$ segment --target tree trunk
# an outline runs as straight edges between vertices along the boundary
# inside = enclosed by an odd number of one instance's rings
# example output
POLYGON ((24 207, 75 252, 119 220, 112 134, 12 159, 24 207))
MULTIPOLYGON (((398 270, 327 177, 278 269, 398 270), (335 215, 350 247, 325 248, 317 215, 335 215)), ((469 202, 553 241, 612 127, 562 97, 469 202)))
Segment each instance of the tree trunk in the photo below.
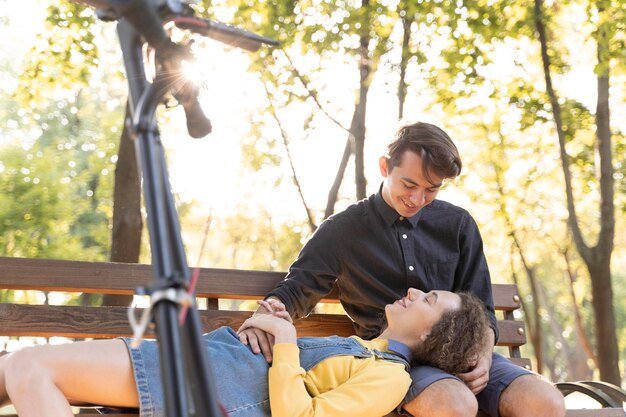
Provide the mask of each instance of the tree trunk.
POLYGON ((578 337, 580 340, 581 346, 587 355, 589 359, 591 359, 595 367, 598 368, 598 361, 591 342, 588 337, 580 311, 580 309, 574 289, 574 284, 577 279, 577 273, 572 270, 567 248, 563 252, 564 259, 566 266, 566 271, 568 279, 569 294, 572 304, 572 311, 574 312, 574 316, 578 337))
POLYGON ((409 45, 410 39, 410 29, 412 22, 405 10, 405 14, 402 18, 403 35, 401 51, 401 58, 399 66, 400 78, 398 86, 398 119, 401 120, 404 116, 404 106, 407 92, 406 71, 410 55, 409 45))
POLYGON ((607 15, 606 1, 602 1, 598 13, 606 15, 600 19, 598 31, 597 47, 598 63, 598 94, 596 112, 596 130, 600 168, 600 195, 601 229, 598 243, 594 250, 594 262, 587 263, 592 280, 593 305, 596 320, 597 342, 600 376, 603 380, 620 386, 621 380, 619 369, 619 353, 615 328, 615 318, 613 306, 613 295, 611 277, 611 257, 614 245, 615 222, 614 213, 614 171, 612 163, 612 144, 610 128, 609 89, 609 31, 607 26, 610 19, 607 15))
MULTIPOLYGON (((614 242, 615 219, 614 214, 614 186, 610 124, 609 99, 609 59, 608 55, 609 33, 606 26, 610 19, 605 16, 599 17, 598 38, 598 97, 596 113, 596 122, 597 148, 600 166, 600 231, 596 247, 590 247, 586 244, 580 228, 576 212, 569 161, 565 144, 566 140, 561 117, 560 105, 552 84, 545 26, 543 22, 542 0, 535 0, 535 23, 539 38, 547 93, 550 99, 559 143, 564 176, 569 217, 568 222, 576 247, 587 267, 591 278, 594 318, 596 333, 596 349, 601 380, 618 385, 622 384, 619 369, 619 354, 616 335, 610 265, 614 242)), ((606 9, 601 5, 598 10, 601 15, 606 14, 606 9)))
POLYGON ((363 200, 366 196, 366 185, 367 185, 364 166, 365 127, 367 100, 367 96, 371 79, 370 77, 372 70, 369 53, 369 47, 370 37, 368 34, 360 36, 359 58, 360 84, 358 101, 355 110, 355 116, 350 130, 354 137, 355 171, 355 176, 356 194, 357 200, 363 200))
POLYGON ((537 289, 537 295, 541 300, 541 304, 544 305, 548 318, 549 325, 552 329, 552 333, 561 346, 560 352, 567 370, 567 375, 557 375, 554 368, 552 371, 553 381, 557 381, 561 379, 572 380, 584 380, 589 379, 590 375, 589 370, 584 359, 585 355, 581 348, 577 344, 572 345, 567 341, 563 335, 564 329, 557 317, 557 315, 552 306, 547 300, 547 296, 545 292, 545 288, 542 284, 538 282, 537 289))
POLYGON ((351 133, 349 133, 341 160, 337 172, 334 182, 328 194, 327 204, 325 210, 324 219, 330 217, 334 212, 335 205, 338 197, 338 194, 349 159, 353 152, 354 144, 354 139, 351 133))
MULTIPOLYGON (((528 261, 521 243, 516 232, 507 202, 505 186, 504 169, 501 164, 506 164, 506 157, 504 151, 506 144, 505 138, 501 131, 500 127, 498 127, 498 133, 499 141, 497 145, 497 151, 490 151, 491 162, 491 166, 494 173, 496 186, 498 192, 499 214, 503 219, 505 224, 507 234, 512 242, 511 257, 515 251, 518 255, 530 284, 531 294, 533 298, 532 311, 528 308, 527 304, 523 303, 524 310, 526 314, 530 340, 534 350, 536 361, 536 370, 539 374, 543 373, 544 358, 543 351, 544 341, 540 310, 542 301, 539 295, 539 283, 536 277, 535 269, 528 261)), ((485 126, 485 134, 488 135, 490 128, 485 126)), ((526 187, 518 191, 522 192, 526 191, 526 187)), ((514 277, 517 285, 517 277, 514 272, 514 277)), ((513 267, 511 271, 516 271, 513 267)))
POLYGON ((605 262, 601 262, 600 265, 588 265, 591 280, 593 297, 592 302, 594 313, 596 332, 596 347, 598 362, 598 366, 601 380, 620 386, 621 384, 621 378, 619 370, 619 354, 615 329, 615 319, 613 307, 613 294, 611 281, 610 266, 605 262))
MULTIPOLYGON (((130 137, 130 133, 126 122, 121 135, 117 161, 115 170, 113 220, 110 256, 110 262, 138 263, 140 253, 142 228, 143 224, 141 213, 141 188, 140 175, 138 167, 134 142, 130 137)), ((120 306, 128 306, 132 300, 132 296, 108 294, 103 297, 103 305, 120 306)), ((128 104, 126 108, 125 122, 129 119, 130 118, 128 104)))
POLYGON ((531 292, 533 299, 533 308, 532 312, 533 320, 529 323, 530 335, 534 349, 536 358, 537 366, 536 370, 539 374, 543 374, 543 366, 544 362, 543 351, 544 338, 540 311, 541 309, 541 305, 543 301, 539 293, 539 284, 533 267, 528 264, 518 240, 514 234, 513 239, 530 284, 531 292))

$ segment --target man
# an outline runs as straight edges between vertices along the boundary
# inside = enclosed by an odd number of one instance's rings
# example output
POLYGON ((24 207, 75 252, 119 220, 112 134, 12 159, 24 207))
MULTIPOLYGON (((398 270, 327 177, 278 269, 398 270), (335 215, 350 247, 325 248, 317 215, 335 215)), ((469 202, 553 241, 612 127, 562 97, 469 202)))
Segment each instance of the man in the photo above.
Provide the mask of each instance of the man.
MULTIPOLYGON (((438 369, 425 366, 415 366, 411 373, 413 381, 403 408, 414 416, 475 416, 478 408, 492 417, 551 416, 565 416, 563 397, 558 390, 535 374, 514 365, 503 357, 492 352, 498 336, 492 298, 490 277, 477 224, 466 210, 435 198, 444 182, 459 175, 462 165, 456 146, 445 132, 434 125, 419 122, 401 127, 379 162, 383 182, 378 193, 327 219, 306 244, 290 268, 286 279, 277 285, 266 297, 281 300, 294 318, 306 316, 323 296, 336 284, 342 305, 354 322, 356 334, 367 339, 375 337, 385 327, 383 306, 401 297, 408 287, 424 290, 469 291, 483 300, 491 318, 491 327, 485 335, 487 348, 476 360, 474 368, 463 374, 453 376, 438 369)), ((254 352, 263 352, 271 362, 271 343, 263 333, 258 331, 240 332, 240 339, 251 346, 254 352)))

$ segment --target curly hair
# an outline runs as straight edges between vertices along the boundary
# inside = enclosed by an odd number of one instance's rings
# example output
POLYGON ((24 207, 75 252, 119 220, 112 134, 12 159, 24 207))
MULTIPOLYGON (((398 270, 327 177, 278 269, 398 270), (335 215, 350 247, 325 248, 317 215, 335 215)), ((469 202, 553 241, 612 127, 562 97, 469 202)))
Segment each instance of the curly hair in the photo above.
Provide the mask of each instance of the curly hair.
POLYGON ((430 333, 423 342, 418 344, 414 353, 414 362, 417 364, 434 366, 452 374, 467 373, 472 367, 474 362, 484 347, 486 331, 489 327, 489 322, 483 302, 473 295, 466 293, 459 293, 461 300, 461 308, 445 312, 442 317, 433 327, 430 333))

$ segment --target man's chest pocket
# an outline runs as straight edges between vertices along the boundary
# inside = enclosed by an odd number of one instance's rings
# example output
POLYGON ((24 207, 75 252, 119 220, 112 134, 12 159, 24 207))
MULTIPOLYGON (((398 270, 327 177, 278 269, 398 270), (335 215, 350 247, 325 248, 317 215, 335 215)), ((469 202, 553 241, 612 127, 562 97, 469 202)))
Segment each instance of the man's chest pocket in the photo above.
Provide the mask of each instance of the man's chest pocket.
POLYGON ((451 291, 454 289, 455 273, 458 262, 458 258, 453 258, 443 262, 430 262, 425 264, 426 279, 429 289, 434 289, 451 291))

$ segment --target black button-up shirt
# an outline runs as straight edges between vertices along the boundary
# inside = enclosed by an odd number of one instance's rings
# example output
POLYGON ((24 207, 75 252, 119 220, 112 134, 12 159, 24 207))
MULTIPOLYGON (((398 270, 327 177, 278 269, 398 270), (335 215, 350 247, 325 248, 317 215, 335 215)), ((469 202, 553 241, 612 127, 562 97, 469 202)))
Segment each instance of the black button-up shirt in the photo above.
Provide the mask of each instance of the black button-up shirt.
POLYGON ((403 218, 385 202, 379 192, 330 217, 323 222, 303 248, 283 281, 268 295, 280 298, 295 318, 307 316, 320 299, 330 291, 336 281, 342 306, 354 322, 356 335, 368 339, 376 337, 385 325, 384 306, 406 295, 408 288, 413 287, 426 292, 431 290, 464 291, 473 293, 485 302, 497 340, 498 336, 493 306, 490 276, 483 250, 483 243, 476 223, 467 211, 444 201, 434 200, 411 218, 403 218))

